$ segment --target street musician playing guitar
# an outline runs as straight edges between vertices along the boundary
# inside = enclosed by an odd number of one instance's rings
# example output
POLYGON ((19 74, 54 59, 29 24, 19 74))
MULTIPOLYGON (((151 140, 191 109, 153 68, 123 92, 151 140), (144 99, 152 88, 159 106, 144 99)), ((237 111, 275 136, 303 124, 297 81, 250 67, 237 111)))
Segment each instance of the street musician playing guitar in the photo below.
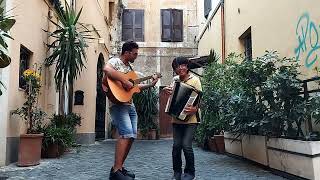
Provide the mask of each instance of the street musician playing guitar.
POLYGON ((123 164, 129 152, 133 142, 137 135, 137 115, 136 110, 131 98, 132 94, 141 90, 155 86, 158 80, 158 76, 153 76, 152 84, 140 84, 139 81, 133 81, 137 78, 130 64, 134 62, 138 55, 138 44, 132 41, 123 43, 121 54, 119 58, 111 58, 105 66, 104 71, 106 76, 103 80, 103 88, 109 95, 110 105, 109 105, 112 122, 118 130, 119 136, 116 143, 114 164, 110 171, 109 180, 130 180, 135 178, 135 174, 124 168, 123 164))

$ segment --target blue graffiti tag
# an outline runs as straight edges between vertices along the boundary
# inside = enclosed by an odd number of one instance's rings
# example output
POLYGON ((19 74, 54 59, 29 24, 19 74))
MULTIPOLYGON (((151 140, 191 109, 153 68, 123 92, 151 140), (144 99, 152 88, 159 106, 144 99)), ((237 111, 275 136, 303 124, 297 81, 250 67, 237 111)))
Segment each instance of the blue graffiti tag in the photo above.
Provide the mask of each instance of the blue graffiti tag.
POLYGON ((296 28, 296 33, 298 42, 298 46, 294 50, 296 57, 297 60, 300 60, 300 55, 305 52, 307 52, 307 56, 305 60, 305 65, 308 69, 309 68, 318 60, 318 56, 316 52, 316 51, 320 49, 319 40, 319 34, 317 28, 317 27, 313 21, 310 21, 310 17, 308 13, 304 13, 299 19, 296 28), (307 40, 309 40, 309 44, 307 44, 307 40))

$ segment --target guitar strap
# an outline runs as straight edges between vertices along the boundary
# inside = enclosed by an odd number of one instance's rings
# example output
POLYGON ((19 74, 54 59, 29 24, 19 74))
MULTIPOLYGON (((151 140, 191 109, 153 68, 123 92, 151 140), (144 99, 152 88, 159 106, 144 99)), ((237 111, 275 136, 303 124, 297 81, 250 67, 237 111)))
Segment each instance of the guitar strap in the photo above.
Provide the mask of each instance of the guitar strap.
POLYGON ((130 63, 128 63, 128 65, 132 72, 133 71, 134 71, 130 63))
MULTIPOLYGON (((199 112, 199 108, 196 113, 196 117, 198 124, 201 120, 201 116, 199 112)), ((185 83, 189 80, 193 78, 193 76, 190 76, 189 78, 183 81, 185 83)), ((196 88, 195 87, 189 84, 187 84, 193 87, 195 90, 196 88)), ((199 105, 201 103, 199 102, 198 102, 199 105)), ((198 100, 200 101, 200 99, 198 100)))

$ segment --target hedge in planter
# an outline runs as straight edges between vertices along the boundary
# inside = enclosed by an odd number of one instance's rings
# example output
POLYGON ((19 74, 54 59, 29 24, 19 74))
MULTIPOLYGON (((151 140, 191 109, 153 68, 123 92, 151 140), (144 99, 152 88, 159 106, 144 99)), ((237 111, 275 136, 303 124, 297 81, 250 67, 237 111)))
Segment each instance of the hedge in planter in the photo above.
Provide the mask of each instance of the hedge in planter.
MULTIPOLYGON (((221 105, 218 116, 230 122, 229 131, 233 132, 236 137, 241 137, 236 142, 242 143, 242 155, 252 160, 249 156, 251 152, 246 151, 257 147, 244 147, 247 143, 243 141, 243 137, 247 135, 259 135, 266 140, 265 136, 270 137, 259 150, 266 148, 262 152, 268 160, 258 158, 261 156, 256 156, 256 161, 276 169, 285 171, 292 174, 303 177, 313 179, 318 179, 320 177, 316 172, 318 168, 320 152, 316 150, 320 145, 319 141, 310 142, 310 140, 319 140, 318 133, 313 132, 303 126, 306 121, 314 121, 316 124, 320 119, 320 96, 316 95, 309 97, 301 96, 302 84, 300 79, 299 66, 297 62, 289 58, 280 58, 278 52, 267 52, 264 56, 256 58, 254 61, 245 61, 239 57, 239 62, 225 68, 225 72, 232 81, 238 82, 236 86, 226 90, 225 103, 221 105)), ((228 84, 230 79, 222 83, 228 84)), ((256 139, 248 137, 247 140, 251 140, 256 139)), ((214 87, 219 89, 219 85, 214 87)), ((221 79, 226 80, 226 78, 221 79)))
POLYGON ((227 59, 225 64, 218 63, 219 58, 217 54, 213 51, 211 51, 208 59, 209 63, 205 68, 204 75, 202 79, 203 93, 201 104, 202 119, 197 129, 195 138, 197 142, 201 146, 206 149, 208 141, 215 135, 223 134, 223 131, 228 128, 228 121, 226 117, 220 116, 221 108, 228 100, 228 89, 231 89, 238 84, 231 79, 228 73, 226 73, 235 62, 234 59, 237 57, 232 55, 227 59))

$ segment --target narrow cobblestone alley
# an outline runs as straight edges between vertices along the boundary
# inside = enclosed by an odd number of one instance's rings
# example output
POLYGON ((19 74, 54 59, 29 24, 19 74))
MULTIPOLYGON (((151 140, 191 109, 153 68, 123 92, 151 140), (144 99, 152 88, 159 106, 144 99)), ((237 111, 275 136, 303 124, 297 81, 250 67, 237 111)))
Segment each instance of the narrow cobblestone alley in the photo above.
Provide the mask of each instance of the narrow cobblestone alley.
MULTIPOLYGON (((70 179, 78 180, 81 179, 86 180, 88 179, 93 180, 108 179, 109 171, 113 161, 114 149, 113 150, 115 141, 105 141, 103 142, 98 142, 94 145, 82 146, 68 153, 59 159, 43 159, 40 165, 33 167, 22 168, 12 164, 8 166, 0 168, 0 179, 18 180, 23 179, 52 180, 59 179, 61 180, 70 179)), ((279 180, 284 178, 272 174, 267 171, 243 161, 224 155, 219 155, 211 152, 207 152, 195 147, 196 169, 196 180, 206 180, 227 179, 225 180, 237 179, 268 180, 266 179, 279 180)), ((136 175, 136 180, 167 180, 171 179, 171 148, 172 140, 159 140, 157 141, 136 141, 126 163, 127 168, 134 171, 136 175)))

